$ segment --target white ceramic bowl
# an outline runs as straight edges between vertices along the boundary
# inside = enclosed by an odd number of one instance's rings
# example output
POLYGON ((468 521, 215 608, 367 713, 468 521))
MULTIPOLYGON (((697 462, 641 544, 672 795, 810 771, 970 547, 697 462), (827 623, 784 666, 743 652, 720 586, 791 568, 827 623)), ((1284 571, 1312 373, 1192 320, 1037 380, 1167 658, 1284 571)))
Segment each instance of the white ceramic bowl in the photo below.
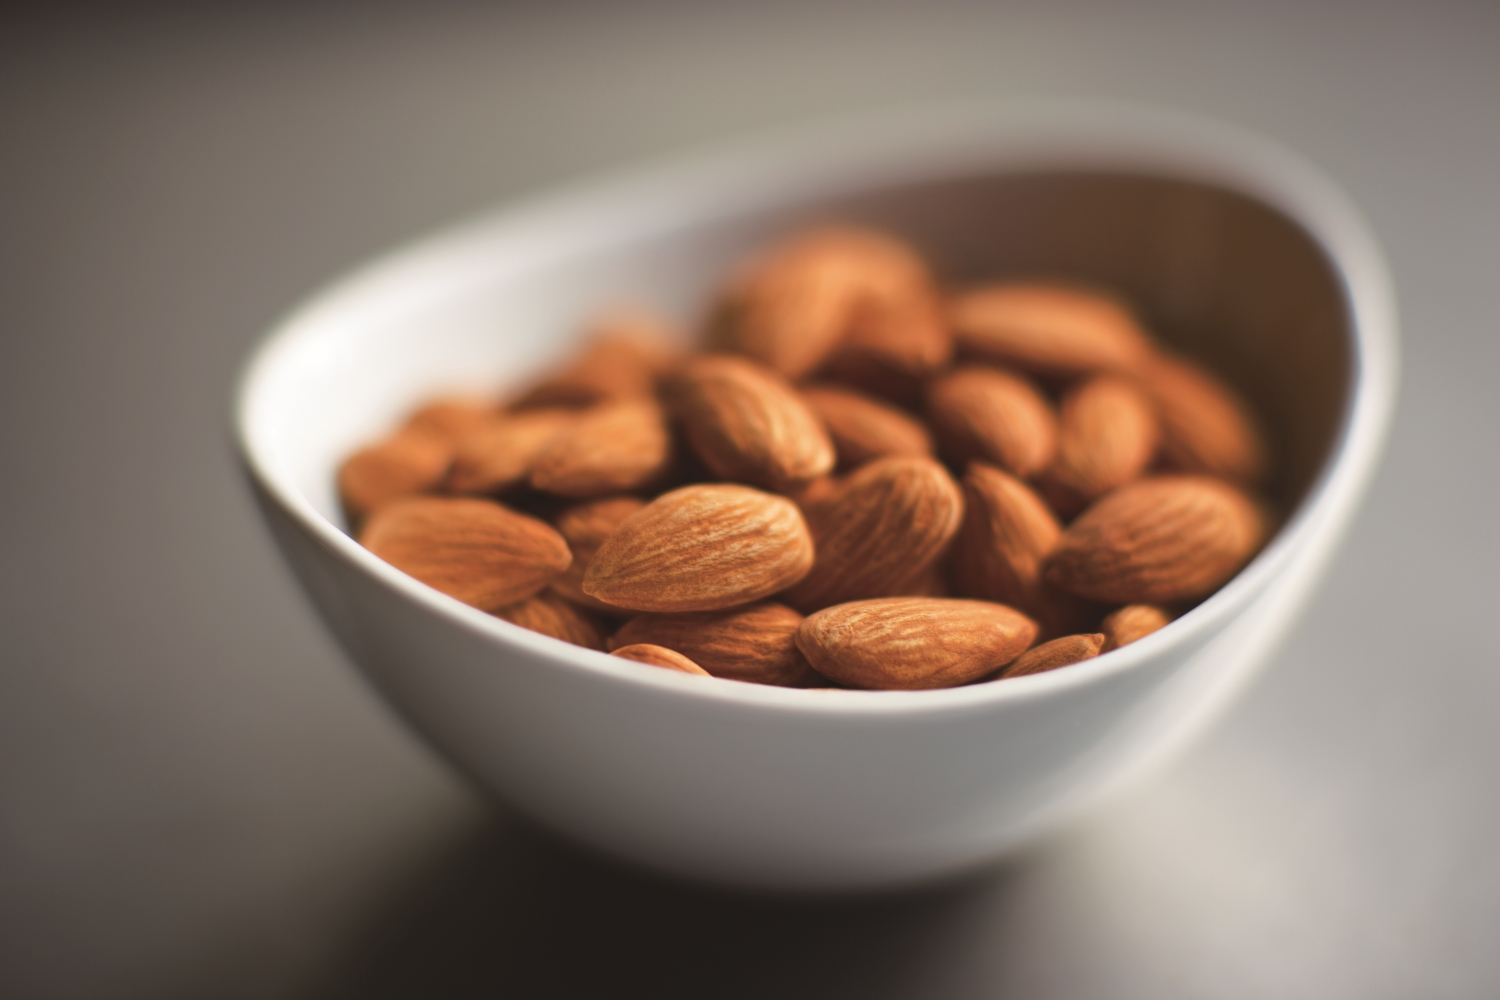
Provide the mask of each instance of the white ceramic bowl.
POLYGON ((293 313, 255 352, 244 373, 236 415, 244 461, 277 542, 339 640, 390 704, 452 762, 513 806, 576 840, 672 873, 743 885, 810 889, 883 885, 930 878, 980 863, 1072 815, 1180 745, 1222 705, 1289 626, 1371 476, 1393 404, 1398 370, 1393 295, 1377 246, 1349 202, 1310 166, 1266 141, 1210 122, 1128 107, 1069 104, 919 109, 816 128, 567 191, 486 214, 365 267, 293 313), (1270 544, 1222 590, 1166 628, 1126 648, 1059 671, 997 683, 930 692, 808 692, 689 677, 563 644, 467 607, 385 565, 343 533, 332 481, 339 458, 434 392, 516 383, 571 349, 584 319, 606 304, 636 300, 691 321, 720 275, 748 249, 804 220, 863 219, 911 237, 950 279, 1059 272, 1109 284, 1132 296, 1161 336, 1225 371, 1266 413, 1285 474, 1275 486, 1290 516, 1270 544))

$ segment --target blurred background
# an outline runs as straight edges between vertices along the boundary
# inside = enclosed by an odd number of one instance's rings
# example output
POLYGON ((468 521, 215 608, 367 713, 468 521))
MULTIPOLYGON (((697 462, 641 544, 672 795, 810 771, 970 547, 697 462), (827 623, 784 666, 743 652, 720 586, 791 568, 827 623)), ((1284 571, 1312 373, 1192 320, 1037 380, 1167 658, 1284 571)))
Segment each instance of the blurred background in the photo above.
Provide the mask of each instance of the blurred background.
POLYGON ((1496 628, 1500 398, 1500 6, 1435 3, 682 3, 107 5, 13 10, 0 37, 0 997, 13 998, 651 996, 1074 997, 1459 997, 1500 995, 1500 679, 1496 628), (378 704, 315 621, 259 524, 231 450, 227 411, 236 368, 258 335, 297 300, 360 259, 500 199, 781 123, 925 98, 1102 95, 1206 113, 1260 130, 1298 149, 1339 180, 1367 213, 1393 264, 1406 338, 1403 397, 1386 462, 1333 573, 1292 639, 1219 729, 1137 795, 973 879, 906 894, 828 900, 744 897, 660 881, 555 844, 462 785, 378 704))

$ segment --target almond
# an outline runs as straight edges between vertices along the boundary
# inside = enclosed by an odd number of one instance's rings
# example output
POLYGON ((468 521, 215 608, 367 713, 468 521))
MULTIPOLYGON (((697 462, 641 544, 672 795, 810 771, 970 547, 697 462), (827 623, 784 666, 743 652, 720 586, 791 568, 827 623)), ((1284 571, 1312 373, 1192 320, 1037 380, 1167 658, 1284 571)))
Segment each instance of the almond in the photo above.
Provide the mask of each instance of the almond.
POLYGON ((777 489, 809 481, 832 470, 835 460, 834 447, 820 419, 787 381, 768 368, 746 358, 722 355, 698 357, 686 363, 669 382, 667 398, 673 414, 680 423, 690 446, 716 476, 777 489))
POLYGON ((464 397, 450 397, 432 401, 419 408, 407 420, 406 427, 427 432, 455 443, 471 430, 483 422, 495 412, 495 407, 481 400, 464 397))
POLYGON ((1162 476, 1138 480, 1102 497, 1067 528, 1048 560, 1046 578, 1076 596, 1112 603, 1160 603, 1203 596, 1224 583, 1258 548, 1266 530, 1260 511, 1245 495, 1226 483, 1206 476, 1162 476))
POLYGON ((1035 647, 1024 653, 1001 672, 1000 678, 1009 678, 1044 672, 1090 659, 1099 655, 1105 641, 1105 635, 1096 633, 1063 636, 1035 647))
POLYGON ((828 430, 836 452, 838 467, 846 471, 876 458, 892 455, 930 456, 932 452, 931 438, 922 424, 900 410, 851 390, 823 385, 804 388, 801 396, 821 419, 828 430))
POLYGON ((536 458, 549 443, 578 418, 574 411, 558 409, 538 409, 516 414, 493 414, 459 439, 447 483, 448 490, 459 493, 499 493, 523 482, 536 458))
POLYGON ((337 478, 338 492, 350 521, 358 521, 380 507, 396 499, 430 491, 441 485, 453 455, 453 447, 446 438, 422 429, 406 428, 380 442, 361 449, 349 457, 340 467, 337 478))
POLYGON ((941 454, 958 468, 975 458, 997 464, 1023 478, 1043 470, 1051 461, 1056 447, 1057 423, 1050 405, 1031 383, 1013 373, 981 367, 967 367, 940 378, 928 388, 928 417, 941 454))
POLYGON ((642 488, 665 474, 671 461, 671 439, 664 412, 654 398, 644 397, 606 403, 584 412, 539 450, 530 467, 529 482, 533 488, 557 495, 582 498, 642 488))
POLYGON ((370 517, 358 540, 372 553, 424 583, 482 610, 493 611, 535 595, 566 569, 572 558, 563 537, 547 524, 487 500, 461 498, 419 497, 398 500, 380 508, 370 517))
POLYGON ((1131 643, 1163 627, 1172 620, 1162 608, 1144 604, 1132 604, 1121 608, 1106 616, 1100 626, 1105 638, 1104 651, 1109 651, 1131 643))
POLYGON ((788 603, 807 611, 850 600, 904 594, 919 586, 945 551, 963 520, 963 496, 945 469, 932 458, 896 456, 874 460, 835 483, 821 498, 805 499, 805 511, 817 555, 812 570, 785 594, 788 603))
POLYGON ((1141 371, 1140 382, 1153 402, 1162 431, 1161 450, 1168 465, 1180 471, 1209 473, 1247 486, 1258 483, 1264 476, 1267 465, 1267 447, 1248 406, 1228 386, 1202 368, 1182 359, 1158 355, 1141 371))
POLYGON ((696 675, 710 676, 707 671, 687 657, 671 649, 654 644, 641 643, 622 647, 613 651, 612 655, 631 661, 696 675))
POLYGON ((924 275, 905 280, 872 280, 853 313, 849 327, 833 356, 863 356, 897 372, 919 377, 930 375, 946 366, 952 356, 953 343, 940 302, 924 275))
POLYGON ((938 598, 900 597, 852 602, 827 608, 808 617, 797 631, 797 643, 815 670, 835 681, 855 687, 877 689, 923 689, 956 686, 980 678, 1013 661, 1030 646, 1036 634, 1037 624, 1014 609, 990 602, 938 598))
POLYGON ((622 312, 607 317, 596 326, 591 341, 580 356, 534 386, 512 406, 517 410, 558 407, 586 408, 603 402, 653 394, 655 378, 669 367, 676 353, 672 345, 673 339, 661 323, 640 313, 622 312))
POLYGON ((714 676, 757 683, 785 686, 801 686, 818 680, 794 641, 803 617, 791 608, 775 603, 765 603, 719 612, 687 614, 646 614, 629 621, 609 640, 612 650, 643 643, 663 646, 678 651, 714 676))
POLYGON ((1115 376, 1097 376, 1071 390, 1062 401, 1056 457, 1041 478, 1048 496, 1063 513, 1074 513, 1105 492, 1140 477, 1151 461, 1160 435, 1150 399, 1133 384, 1115 376))
POLYGON ((566 509, 553 518, 554 525, 568 543, 573 555, 573 561, 565 572, 552 582, 551 589, 571 601, 593 609, 617 613, 619 609, 599 601, 583 592, 582 583, 586 570, 598 548, 627 519, 645 506, 645 501, 635 497, 611 497, 578 504, 566 509))
POLYGON ((958 592, 964 596, 1013 605, 1032 613, 1041 602, 1042 571, 1045 560, 1061 536, 1063 530, 1045 503, 1020 480, 983 462, 973 462, 963 477, 965 508, 963 524, 952 552, 952 576, 958 592))
POLYGON ((555 594, 543 592, 519 602, 498 609, 492 614, 522 627, 578 646, 603 651, 606 647, 604 628, 594 616, 555 594))
POLYGON ((813 562, 813 542, 801 513, 790 500, 735 484, 687 486, 662 495, 626 520, 595 554, 583 579, 583 592, 614 606, 645 611, 685 611, 714 610, 754 601, 786 588, 806 575, 813 562))
POLYGON ((874 357, 856 352, 841 352, 834 355, 819 371, 820 378, 886 401, 908 410, 920 411, 924 404, 926 388, 926 378, 896 370, 874 357))
POLYGON ((948 312, 959 354, 1049 377, 1071 378, 1100 371, 1139 371, 1153 352, 1151 339, 1127 308, 1111 297, 1060 285, 1008 282, 976 289, 954 299, 948 312))

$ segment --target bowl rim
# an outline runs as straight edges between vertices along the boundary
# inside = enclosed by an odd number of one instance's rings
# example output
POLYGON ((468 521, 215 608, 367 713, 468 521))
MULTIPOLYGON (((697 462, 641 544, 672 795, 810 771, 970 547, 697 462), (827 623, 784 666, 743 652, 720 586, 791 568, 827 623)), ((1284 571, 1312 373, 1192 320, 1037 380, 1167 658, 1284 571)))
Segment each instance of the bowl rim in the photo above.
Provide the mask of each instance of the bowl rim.
POLYGON ((240 458, 258 485, 296 524, 331 553, 455 626, 544 661, 545 668, 579 671, 608 684, 654 689, 662 695, 770 709, 843 715, 966 714, 1055 696, 1127 671, 1214 629, 1248 602, 1318 536, 1341 534, 1376 469, 1396 400, 1399 363, 1396 303, 1388 266, 1372 230, 1352 201, 1316 165, 1271 139, 1241 127, 1193 114, 1118 101, 1032 99, 914 105, 787 126, 712 147, 569 183, 484 210, 359 266, 294 307, 255 346, 241 368, 232 417, 240 458), (1292 514, 1262 550, 1219 590, 1167 626, 1125 647, 1061 670, 953 688, 912 691, 783 688, 742 682, 714 683, 572 645, 499 619, 429 587, 379 559, 316 510, 278 463, 262 419, 267 384, 299 344, 332 319, 351 323, 376 303, 418 309, 460 285, 465 275, 537 266, 586 247, 575 224, 584 219, 596 242, 630 239, 805 199, 974 174, 1044 170, 1128 170, 1219 187, 1259 201, 1300 226, 1325 255, 1344 290, 1351 340, 1349 390, 1329 456, 1292 514))

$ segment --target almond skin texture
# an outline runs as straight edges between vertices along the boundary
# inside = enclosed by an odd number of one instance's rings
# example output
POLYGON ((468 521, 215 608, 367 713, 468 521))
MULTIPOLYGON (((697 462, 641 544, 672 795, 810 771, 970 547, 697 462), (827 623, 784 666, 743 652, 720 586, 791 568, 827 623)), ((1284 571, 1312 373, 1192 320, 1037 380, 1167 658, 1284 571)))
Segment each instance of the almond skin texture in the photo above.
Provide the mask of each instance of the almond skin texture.
POLYGON ((583 498, 638 489, 665 475, 671 460, 671 438, 664 412, 653 398, 640 398, 607 403, 584 412, 539 450, 530 467, 529 482, 533 488, 560 496, 583 498))
POLYGON ((606 401, 651 395, 656 377, 667 369, 675 355, 671 337, 662 324, 643 314, 621 313, 606 318, 596 325, 590 343, 577 358, 534 386, 513 405, 516 410, 558 407, 586 408, 606 401))
POLYGON ((1020 477, 1028 477, 1042 471, 1052 460, 1057 444, 1057 422, 1050 405, 1031 383, 1012 373, 980 367, 963 368, 933 382, 928 391, 928 417, 941 454, 957 468, 977 458, 1000 466, 1020 477))
POLYGON ((1033 621, 1011 608, 987 602, 937 598, 905 597, 851 602, 830 607, 808 617, 797 631, 797 643, 815 670, 837 682, 858 688, 915 690, 956 686, 978 679, 1012 662, 1031 645, 1038 628, 1033 621))
POLYGON ((430 491, 441 485, 453 456, 453 446, 446 438, 421 430, 407 428, 378 443, 363 448, 351 455, 340 467, 337 478, 338 491, 346 512, 351 520, 358 521, 380 507, 397 499, 430 491))
POLYGON ((602 651, 606 648, 605 630, 593 615, 551 592, 545 592, 496 610, 495 615, 522 627, 582 647, 602 651))
POLYGON ((785 588, 804 577, 813 564, 813 541, 800 511, 792 501, 736 484, 692 485, 662 495, 625 521, 601 546, 590 563, 583 582, 583 592, 613 606, 635 610, 669 612, 715 610, 755 601, 785 588))
POLYGON ((748 359, 726 355, 710 356, 690 359, 668 383, 667 399, 673 415, 680 423, 690 447, 717 477, 782 490, 830 472, 835 464, 834 446, 820 419, 787 381, 766 367, 748 359))
POLYGON ((1099 655, 1105 642, 1105 635, 1096 633, 1063 636, 1035 647, 1024 653, 1001 672, 1000 678, 1009 678, 1044 672, 1090 659, 1099 655))
POLYGON ((1162 603, 1206 595, 1230 578, 1259 547, 1266 529, 1260 512, 1246 496, 1225 482, 1204 476, 1162 476, 1135 481, 1101 498, 1067 528, 1048 560, 1046 578, 1076 596, 1111 603, 1162 603))
POLYGON ((573 561, 565 572, 552 582, 551 589, 571 601, 596 610, 618 613, 619 609, 599 601, 583 592, 582 584, 585 573, 599 547, 627 519, 646 505, 645 501, 635 497, 610 497, 582 503, 566 509, 553 518, 554 525, 568 543, 573 555, 573 561))
POLYGON ((566 569, 572 557, 561 534, 543 522, 482 499, 421 497, 398 500, 379 509, 370 517, 358 540, 376 556, 432 587, 484 611, 494 611, 535 595, 566 569))
POLYGON ((1106 616, 1100 626, 1105 638, 1104 651, 1110 651, 1135 641, 1160 629, 1171 621, 1171 617, 1161 608, 1144 604, 1136 604, 1123 607, 1106 616))
POLYGON ((925 581, 959 529, 963 515, 963 494, 944 468, 932 458, 897 456, 872 461, 834 484, 818 498, 804 498, 804 511, 815 543, 816 560, 810 573, 786 593, 786 602, 807 612, 846 601, 911 593, 925 581))
POLYGON ((1049 497, 1066 513, 1075 513, 1101 494, 1140 477, 1152 460, 1159 436, 1157 422, 1150 399, 1130 382, 1110 375, 1092 378, 1070 391, 1062 401, 1057 450, 1053 461, 1043 477, 1049 497))
POLYGON ((614 650, 644 642, 677 650, 714 676, 755 683, 798 687, 820 682, 796 645, 795 637, 804 617, 794 610, 779 603, 763 603, 721 612, 686 614, 646 614, 627 622, 609 641, 614 650))
POLYGON ((671 649, 656 644, 640 643, 619 648, 613 651, 612 655, 635 662, 664 668, 684 673, 711 677, 707 671, 687 657, 671 649))
POLYGON ((949 318, 960 355, 1010 366, 1045 377, 1070 378, 1101 371, 1137 371, 1154 350, 1149 336, 1125 307, 1113 298, 1065 286, 1024 283, 1006 283, 984 287, 956 297, 950 305, 949 318))
POLYGON ((930 456, 933 450, 930 436, 922 424, 900 410, 851 390, 824 385, 805 388, 802 393, 803 398, 824 423, 834 444, 839 470, 847 471, 874 459, 891 455, 930 456))
POLYGON ((1033 614, 1041 599, 1042 570, 1045 560, 1060 539, 1063 530, 1045 503, 1020 480, 986 463, 973 462, 964 476, 965 515, 963 525, 952 551, 952 576, 958 592, 964 596, 1009 604, 1033 614))
POLYGON ((472 429, 459 440, 448 477, 448 490, 458 493, 499 493, 523 482, 536 458, 551 440, 568 428, 578 417, 573 411, 554 409, 539 409, 517 414, 494 414, 472 429))
POLYGON ((1233 390, 1205 370, 1182 359, 1158 356, 1141 373, 1140 382, 1154 404, 1161 429, 1161 452, 1166 463, 1175 470, 1212 474, 1243 485, 1253 485, 1263 480, 1267 466, 1267 447, 1250 410, 1233 390))

